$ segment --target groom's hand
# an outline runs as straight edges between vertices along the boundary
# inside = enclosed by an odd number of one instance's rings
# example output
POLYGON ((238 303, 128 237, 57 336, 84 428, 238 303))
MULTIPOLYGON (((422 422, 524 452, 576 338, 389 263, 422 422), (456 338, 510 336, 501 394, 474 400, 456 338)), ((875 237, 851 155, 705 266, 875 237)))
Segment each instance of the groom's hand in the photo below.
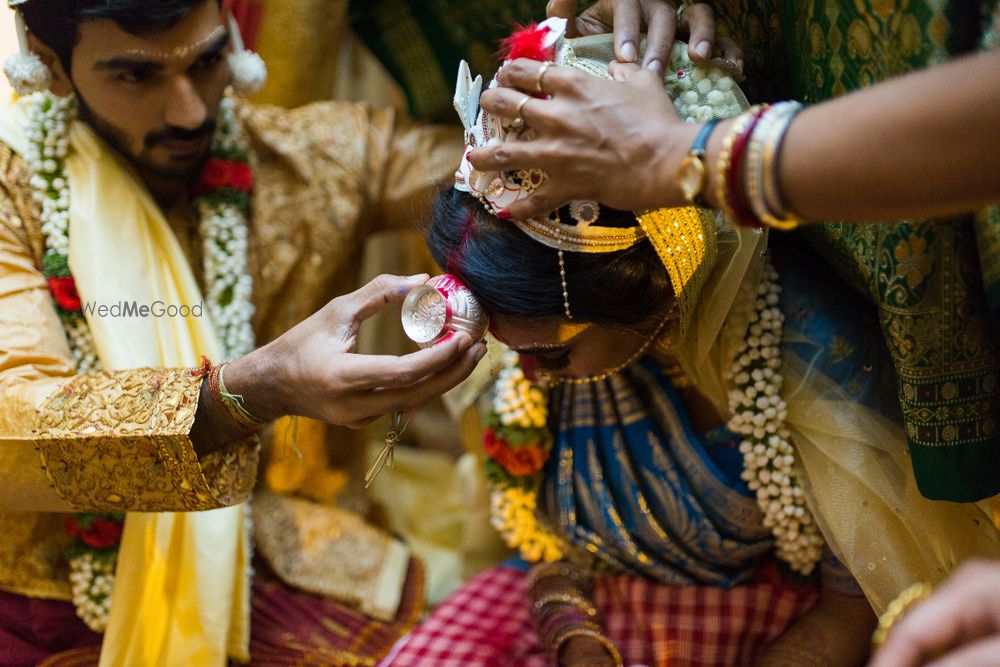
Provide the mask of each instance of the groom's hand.
POLYGON ((415 409, 452 388, 468 376, 486 351, 485 343, 472 341, 468 334, 460 333, 430 348, 402 356, 362 355, 354 352, 360 324, 391 302, 402 300, 410 289, 426 281, 427 275, 405 277, 382 275, 353 293, 337 298, 271 343, 230 364, 226 370, 227 389, 244 396, 249 412, 267 421, 285 415, 299 415, 338 425, 360 427, 391 411, 415 409))

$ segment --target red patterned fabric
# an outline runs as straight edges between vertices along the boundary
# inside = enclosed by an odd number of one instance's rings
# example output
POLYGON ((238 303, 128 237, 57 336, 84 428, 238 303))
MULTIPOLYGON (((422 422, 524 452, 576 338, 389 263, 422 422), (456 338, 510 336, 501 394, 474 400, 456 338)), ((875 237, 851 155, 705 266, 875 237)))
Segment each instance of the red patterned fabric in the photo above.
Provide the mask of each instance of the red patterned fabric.
POLYGON ((423 623, 399 643, 379 665, 386 667, 432 666, 439 667, 545 667, 548 663, 546 655, 539 645, 533 628, 527 588, 528 580, 524 573, 513 568, 500 566, 479 574, 450 597, 423 623))
POLYGON ((412 557, 395 623, 389 624, 375 621, 332 600, 293 590, 274 580, 269 581, 258 575, 255 579, 252 602, 251 631, 251 667, 370 665, 386 654, 400 636, 414 626, 423 609, 425 590, 425 576, 422 562, 412 557))
MULTIPOLYGON (((324 667, 369 666, 385 655, 396 640, 413 626, 424 608, 425 576, 422 564, 416 559, 411 559, 396 621, 390 624, 374 621, 332 600, 294 590, 261 573, 255 577, 252 597, 250 667, 311 666, 324 667)), ((71 602, 39 600, 0 591, 0 667, 97 667, 102 636, 89 630, 77 616, 71 602)))
MULTIPOLYGON (((752 664, 758 653, 815 603, 817 592, 813 586, 789 587, 767 567, 764 572, 749 584, 728 589, 706 586, 663 586, 641 577, 613 576, 595 579, 593 600, 602 613, 605 631, 618 647, 626 664, 662 667, 715 667, 752 664)), ((511 567, 498 567, 478 575, 443 604, 409 636, 401 640, 379 667, 455 667, 473 665, 480 667, 540 667, 549 664, 533 627, 527 590, 528 575, 511 567)))

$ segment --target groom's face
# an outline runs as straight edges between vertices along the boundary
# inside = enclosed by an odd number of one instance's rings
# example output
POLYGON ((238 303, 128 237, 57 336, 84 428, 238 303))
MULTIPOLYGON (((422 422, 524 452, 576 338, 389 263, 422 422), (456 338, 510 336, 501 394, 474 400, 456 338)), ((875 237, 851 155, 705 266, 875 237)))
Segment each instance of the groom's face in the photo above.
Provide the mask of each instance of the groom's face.
POLYGON ((182 20, 166 30, 132 35, 110 19, 87 21, 79 25, 79 40, 73 51, 70 78, 79 100, 81 117, 140 170, 161 178, 188 180, 196 174, 208 151, 220 102, 230 78, 230 71, 225 57, 230 37, 222 23, 218 4, 212 0, 198 3, 182 20))

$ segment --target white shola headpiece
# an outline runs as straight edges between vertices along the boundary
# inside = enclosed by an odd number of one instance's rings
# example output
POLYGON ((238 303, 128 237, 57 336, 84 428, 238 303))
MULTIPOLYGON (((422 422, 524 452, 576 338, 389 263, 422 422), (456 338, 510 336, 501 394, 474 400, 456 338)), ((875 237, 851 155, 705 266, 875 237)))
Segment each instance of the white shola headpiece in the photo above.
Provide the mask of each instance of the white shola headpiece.
POLYGON ((48 89, 52 75, 51 71, 41 60, 38 55, 31 52, 28 45, 27 30, 22 13, 19 7, 28 0, 9 0, 8 5, 15 13, 16 29, 19 45, 19 53, 8 56, 4 62, 3 69, 12 87, 18 95, 23 96, 48 89))
MULTIPOLYGON (((469 64, 463 60, 460 65, 454 100, 454 106, 462 121, 465 131, 465 147, 460 165, 455 175, 455 189, 476 195, 495 215, 514 202, 528 195, 531 189, 541 184, 542 174, 538 173, 538 181, 532 184, 521 183, 512 178, 510 173, 497 171, 483 172, 475 170, 469 161, 469 154, 474 149, 503 143, 511 130, 510 123, 499 117, 482 110, 479 104, 483 81, 481 75, 472 80, 469 64)), ((566 31, 567 21, 561 18, 549 18, 533 29, 536 33, 543 33, 540 46, 555 55, 554 60, 559 63, 558 53, 566 31)), ((499 85, 495 75, 487 88, 492 89, 499 85)))
MULTIPOLYGON (((540 169, 530 169, 511 171, 478 171, 472 167, 468 157, 473 149, 500 144, 521 131, 508 120, 487 112, 479 104, 482 87, 482 77, 472 78, 468 64, 464 60, 460 66, 454 100, 454 106, 465 128, 465 149, 455 177, 455 189, 473 194, 495 215, 529 194, 543 184, 546 176, 540 169)), ((630 228, 611 228, 594 225, 599 216, 599 204, 589 201, 570 202, 569 213, 575 224, 565 224, 556 215, 512 222, 528 236, 545 245, 563 251, 598 253, 612 252, 633 246, 644 238, 644 233, 638 226, 630 228)), ((552 62, 557 65, 578 66, 573 47, 565 38, 567 20, 559 18, 551 18, 535 26, 519 31, 505 42, 509 47, 508 61, 522 56, 552 62)), ((492 89, 499 85, 495 75, 488 86, 492 89)))
POLYGON ((232 74, 232 85, 237 94, 244 96, 248 96, 260 91, 267 79, 267 70, 266 65, 260 55, 245 48, 240 29, 231 11, 227 11, 227 20, 232 42, 232 50, 228 57, 228 61, 232 74))

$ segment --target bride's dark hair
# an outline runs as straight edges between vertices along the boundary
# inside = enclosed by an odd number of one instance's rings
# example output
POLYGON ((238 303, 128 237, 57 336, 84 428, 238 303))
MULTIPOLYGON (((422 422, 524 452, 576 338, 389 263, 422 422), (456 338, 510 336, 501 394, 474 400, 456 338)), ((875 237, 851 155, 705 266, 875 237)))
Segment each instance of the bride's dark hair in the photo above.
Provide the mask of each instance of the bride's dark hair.
MULTIPOLYGON (((438 195, 426 233, 427 245, 435 261, 446 271, 455 275, 469 287, 489 312, 528 318, 565 317, 557 251, 533 240, 508 221, 503 221, 490 214, 474 196, 449 188, 438 195)), ((662 313, 673 301, 673 292, 666 272, 650 242, 644 241, 624 251, 596 254, 564 252, 569 301, 574 319, 583 322, 640 328, 662 313)), ((602 208, 598 224, 605 226, 636 225, 633 213, 602 208)))

